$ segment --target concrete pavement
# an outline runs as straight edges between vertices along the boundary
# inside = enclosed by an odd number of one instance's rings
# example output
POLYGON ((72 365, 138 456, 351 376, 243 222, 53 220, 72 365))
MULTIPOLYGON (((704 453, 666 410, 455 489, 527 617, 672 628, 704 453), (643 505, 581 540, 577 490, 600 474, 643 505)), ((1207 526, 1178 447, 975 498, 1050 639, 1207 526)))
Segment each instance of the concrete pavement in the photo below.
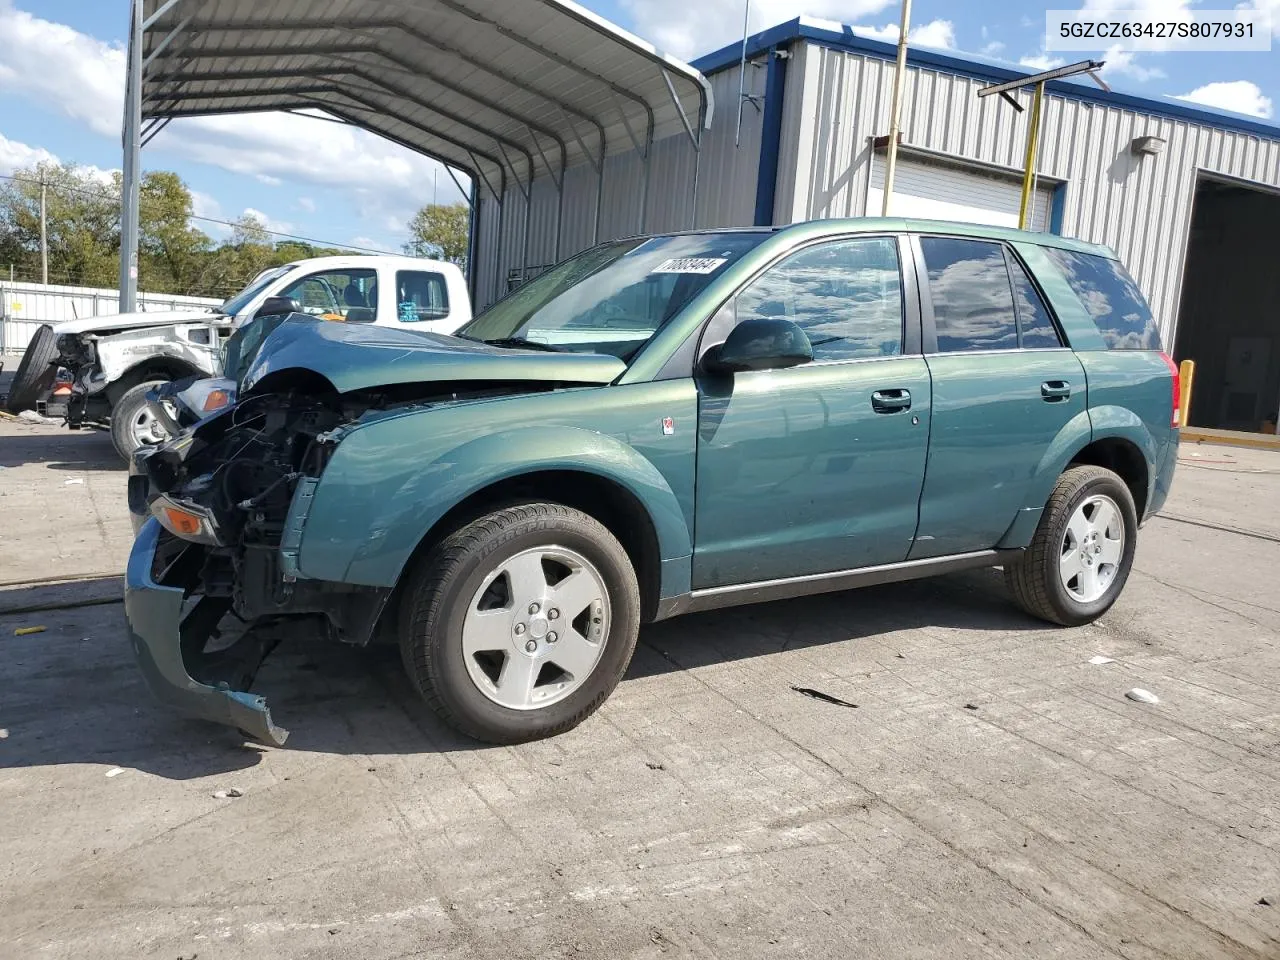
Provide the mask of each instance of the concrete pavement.
MULTIPOLYGON (((444 729, 411 693, 392 650, 351 650, 299 639, 276 650, 256 684, 293 735, 285 750, 247 744, 229 731, 175 717, 153 702, 131 662, 117 604, 0 615, 0 953, 0 957, 355 957, 984 957, 1274 958, 1280 956, 1280 543, 1280 455, 1187 447, 1167 513, 1144 528, 1135 572, 1121 601, 1099 624, 1071 631, 1046 627, 1012 609, 997 574, 984 572, 689 617, 645 629, 629 676, 596 717, 564 737, 514 748, 480 747, 444 729), (810 687, 857 705, 854 709, 801 696, 792 687, 810 687), (1124 699, 1132 686, 1157 693, 1154 707, 1124 699), (16 638, 15 627, 39 624, 45 632, 16 638)), ((128 544, 123 476, 105 437, 0 424, 0 581, 119 573, 128 544)), ((117 581, 98 578, 88 585, 0 587, 0 611, 109 596, 117 581)))

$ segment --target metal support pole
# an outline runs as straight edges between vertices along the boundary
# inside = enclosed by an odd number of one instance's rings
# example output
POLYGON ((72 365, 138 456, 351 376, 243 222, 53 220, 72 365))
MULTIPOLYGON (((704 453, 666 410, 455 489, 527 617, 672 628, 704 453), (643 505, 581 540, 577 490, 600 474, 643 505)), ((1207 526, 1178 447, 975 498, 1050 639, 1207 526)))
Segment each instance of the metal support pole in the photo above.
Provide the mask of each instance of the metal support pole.
POLYGON ((1023 183, 1022 187, 1019 218, 1019 229, 1024 230, 1028 229, 1031 206, 1031 199, 1036 166, 1044 82, 1040 81, 1035 87, 1026 148, 1023 183))
POLYGON ((40 243, 42 284, 48 285, 48 250, 47 227, 47 185, 42 172, 40 182, 40 203, 39 208, 40 230, 40 243))
POLYGON ((895 178, 901 121, 901 106, 906 73, 906 61, 910 18, 911 0, 902 0, 902 11, 893 91, 892 95, 890 125, 887 149, 884 189, 881 212, 881 216, 888 217, 890 212, 890 202, 895 178))
POLYGON ((119 285, 121 314, 135 311, 138 273, 138 239, 140 160, 142 46, 143 27, 142 0, 133 0, 128 48, 126 93, 123 121, 123 158, 122 169, 120 271, 119 285))
POLYGON ((750 0, 745 0, 744 7, 743 34, 740 55, 740 70, 735 137, 735 149, 740 145, 740 138, 742 123, 742 113, 745 96, 745 75, 749 29, 750 11, 751 5, 750 0))

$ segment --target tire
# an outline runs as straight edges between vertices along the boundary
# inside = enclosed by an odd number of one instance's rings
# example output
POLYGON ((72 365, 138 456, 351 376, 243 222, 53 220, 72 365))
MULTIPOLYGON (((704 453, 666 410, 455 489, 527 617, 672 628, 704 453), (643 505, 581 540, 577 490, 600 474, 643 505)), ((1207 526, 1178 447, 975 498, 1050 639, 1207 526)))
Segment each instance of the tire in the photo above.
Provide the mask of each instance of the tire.
POLYGON ((56 338, 50 325, 46 324, 40 326, 32 337, 15 373, 7 400, 8 411, 15 413, 35 408, 39 400, 52 389, 57 372, 53 363, 58 356, 56 338))
POLYGON ((117 453, 126 463, 130 462, 135 451, 148 443, 157 443, 167 439, 167 432, 157 424, 154 429, 148 431, 154 439, 148 440, 139 435, 142 429, 140 421, 144 418, 154 419, 154 415, 147 412, 146 394, 152 389, 169 381, 156 379, 146 381, 131 388, 122 395, 111 410, 110 425, 111 439, 117 453))
POLYGON ((598 709, 620 681, 634 652, 640 621, 640 601, 636 576, 625 550, 604 526, 585 513, 554 503, 538 502, 508 506, 475 520, 443 539, 410 575, 401 612, 400 647, 409 678, 431 708, 446 723, 472 738, 496 744, 512 744, 553 736, 572 729, 598 709), (536 557, 543 576, 545 605, 536 616, 512 571, 536 557), (475 623, 485 623, 481 635, 498 637, 493 652, 468 653, 475 623), (542 696, 547 704, 512 707, 522 677, 529 677, 530 702, 542 696), (589 667, 561 669, 562 663, 584 662, 587 655, 596 657, 589 667), (570 574, 553 584, 563 559, 570 574), (573 599, 573 593, 588 597, 599 591, 599 599, 573 599), (557 643, 556 622, 564 635, 557 643), (492 622, 475 619, 491 613, 492 622), (482 601, 493 605, 481 613, 482 601), (562 614, 556 603, 568 604, 562 614))
POLYGON ((1111 607, 1122 592, 1133 563, 1138 525, 1135 506, 1129 489, 1116 473, 1098 466, 1076 466, 1065 471, 1057 481, 1029 546, 1017 560, 1005 565, 1005 580, 1016 603, 1030 615, 1059 625, 1076 626, 1093 622, 1111 607), (1108 523, 1108 514, 1092 513, 1092 523, 1105 524, 1107 529, 1080 537, 1078 532, 1092 530, 1088 511, 1111 504, 1118 515, 1108 523), (1117 550, 1113 536, 1123 530, 1123 540, 1117 550), (1078 511, 1084 522, 1077 520, 1078 511))

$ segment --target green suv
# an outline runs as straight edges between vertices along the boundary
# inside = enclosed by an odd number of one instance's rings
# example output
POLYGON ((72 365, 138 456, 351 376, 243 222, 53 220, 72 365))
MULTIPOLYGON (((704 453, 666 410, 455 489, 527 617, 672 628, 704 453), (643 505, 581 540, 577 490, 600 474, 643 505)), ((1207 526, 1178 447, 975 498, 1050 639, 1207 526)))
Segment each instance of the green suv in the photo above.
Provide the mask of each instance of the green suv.
POLYGON ((598 708, 626 672, 641 624, 689 612, 1000 565, 1013 598, 1027 613, 1064 626, 1091 622, 1114 604, 1130 572, 1139 525, 1165 502, 1174 470, 1179 416, 1177 370, 1160 350, 1156 323, 1136 286, 1109 250, 1044 234, 936 222, 868 219, 812 222, 784 228, 680 233, 607 242, 560 264, 492 306, 453 337, 290 317, 266 341, 240 381, 240 402, 134 460, 129 499, 140 530, 128 565, 126 605, 135 651, 151 686, 179 709, 281 744, 263 698, 247 691, 261 660, 287 631, 357 644, 398 642, 411 682, 446 722, 483 741, 511 743, 568 731, 598 708))

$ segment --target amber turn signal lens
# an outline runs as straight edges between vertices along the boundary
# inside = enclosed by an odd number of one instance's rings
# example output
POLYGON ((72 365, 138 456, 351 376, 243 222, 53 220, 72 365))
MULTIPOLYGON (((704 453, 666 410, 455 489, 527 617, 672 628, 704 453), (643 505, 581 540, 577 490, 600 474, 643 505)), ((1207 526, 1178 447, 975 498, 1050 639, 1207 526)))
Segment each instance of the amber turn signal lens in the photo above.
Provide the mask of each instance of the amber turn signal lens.
POLYGON ((213 412, 223 408, 229 404, 230 398, 226 390, 213 390, 208 395, 203 405, 204 412, 213 412))
POLYGON ((176 534, 186 536, 195 535, 201 530, 202 522, 200 518, 192 514, 173 507, 166 507, 163 511, 170 530, 176 534))

